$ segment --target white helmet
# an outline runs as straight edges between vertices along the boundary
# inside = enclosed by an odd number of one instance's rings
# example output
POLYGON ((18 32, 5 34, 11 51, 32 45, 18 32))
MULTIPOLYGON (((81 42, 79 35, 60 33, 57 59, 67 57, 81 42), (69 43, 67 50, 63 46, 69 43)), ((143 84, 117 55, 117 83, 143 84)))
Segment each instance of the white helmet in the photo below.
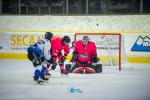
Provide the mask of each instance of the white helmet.
POLYGON ((85 47, 87 45, 89 41, 89 37, 87 36, 83 36, 82 41, 82 43, 85 47))

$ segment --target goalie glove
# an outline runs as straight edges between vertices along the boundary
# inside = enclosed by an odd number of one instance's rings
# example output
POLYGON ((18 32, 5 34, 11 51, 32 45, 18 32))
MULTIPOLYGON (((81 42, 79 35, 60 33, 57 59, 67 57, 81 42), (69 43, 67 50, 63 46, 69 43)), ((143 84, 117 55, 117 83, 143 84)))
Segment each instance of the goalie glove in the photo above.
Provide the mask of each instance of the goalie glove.
POLYGON ((98 57, 97 59, 97 54, 95 54, 95 56, 90 60, 94 63, 96 63, 100 61, 98 57))

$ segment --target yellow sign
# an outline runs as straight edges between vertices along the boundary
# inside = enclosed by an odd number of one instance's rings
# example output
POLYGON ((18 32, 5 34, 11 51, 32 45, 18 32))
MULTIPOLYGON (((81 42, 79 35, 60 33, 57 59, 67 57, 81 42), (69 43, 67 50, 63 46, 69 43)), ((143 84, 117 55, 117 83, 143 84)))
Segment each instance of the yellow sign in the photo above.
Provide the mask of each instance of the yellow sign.
POLYGON ((41 39, 43 39, 43 35, 35 35, 23 34, 25 35, 21 34, 14 34, 16 35, 12 35, 11 38, 11 47, 17 47, 15 46, 19 47, 28 46, 33 44, 37 41, 41 39))

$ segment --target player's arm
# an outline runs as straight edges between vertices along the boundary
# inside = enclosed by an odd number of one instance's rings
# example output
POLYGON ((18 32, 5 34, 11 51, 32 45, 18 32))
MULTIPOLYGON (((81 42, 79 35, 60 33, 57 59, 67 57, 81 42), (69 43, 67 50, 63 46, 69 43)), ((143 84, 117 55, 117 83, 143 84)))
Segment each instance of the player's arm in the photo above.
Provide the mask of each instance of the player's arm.
POLYGON ((70 50, 69 44, 68 46, 67 44, 64 48, 64 56, 67 56, 69 54, 70 50))
POLYGON ((51 55, 50 51, 51 47, 51 44, 47 39, 44 45, 44 49, 43 47, 44 51, 43 49, 44 53, 44 56, 46 60, 50 60, 51 59, 51 55))
MULTIPOLYGON (((69 53, 70 52, 70 48, 69 45, 66 45, 63 50, 64 50, 64 56, 63 54, 60 60, 60 63, 64 63, 66 59, 66 57, 69 53)), ((61 54, 62 54, 62 53, 61 52, 61 54)))

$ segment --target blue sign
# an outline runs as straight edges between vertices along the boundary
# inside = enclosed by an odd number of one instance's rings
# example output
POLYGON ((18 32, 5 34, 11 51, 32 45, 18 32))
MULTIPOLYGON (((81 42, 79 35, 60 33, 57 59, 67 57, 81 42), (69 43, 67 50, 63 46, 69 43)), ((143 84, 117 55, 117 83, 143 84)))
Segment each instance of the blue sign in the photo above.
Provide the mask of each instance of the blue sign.
POLYGON ((79 88, 71 87, 67 89, 67 93, 73 93, 71 94, 76 93, 82 93, 82 92, 79 88))
POLYGON ((140 35, 133 46, 132 45, 131 51, 135 51, 144 52, 150 52, 150 38, 147 36, 143 37, 141 36, 140 35))

